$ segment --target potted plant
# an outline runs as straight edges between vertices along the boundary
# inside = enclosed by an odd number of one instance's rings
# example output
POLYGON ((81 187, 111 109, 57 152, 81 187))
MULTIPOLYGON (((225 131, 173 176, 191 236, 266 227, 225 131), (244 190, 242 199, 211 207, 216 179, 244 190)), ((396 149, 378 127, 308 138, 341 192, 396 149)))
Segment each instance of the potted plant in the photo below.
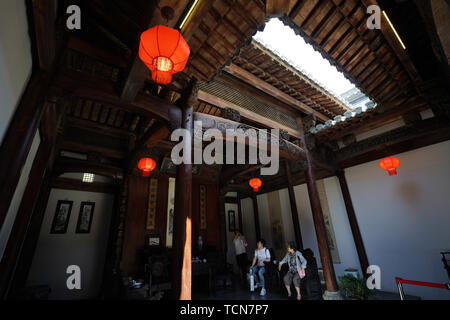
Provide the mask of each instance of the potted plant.
POLYGON ((355 277, 349 274, 339 277, 340 284, 340 288, 348 299, 353 300, 367 300, 371 294, 371 290, 366 286, 366 280, 359 277, 355 277))

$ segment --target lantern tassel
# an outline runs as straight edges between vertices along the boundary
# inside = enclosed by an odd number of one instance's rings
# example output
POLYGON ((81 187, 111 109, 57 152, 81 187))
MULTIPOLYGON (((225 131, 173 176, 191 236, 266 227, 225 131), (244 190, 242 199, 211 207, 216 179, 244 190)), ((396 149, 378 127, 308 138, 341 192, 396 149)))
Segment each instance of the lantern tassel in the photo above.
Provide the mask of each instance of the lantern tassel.
POLYGON ((150 171, 143 171, 143 177, 149 177, 150 175, 150 171))
POLYGON ((395 175, 397 175, 397 173, 396 169, 392 169, 388 170, 388 172, 390 176, 395 175))

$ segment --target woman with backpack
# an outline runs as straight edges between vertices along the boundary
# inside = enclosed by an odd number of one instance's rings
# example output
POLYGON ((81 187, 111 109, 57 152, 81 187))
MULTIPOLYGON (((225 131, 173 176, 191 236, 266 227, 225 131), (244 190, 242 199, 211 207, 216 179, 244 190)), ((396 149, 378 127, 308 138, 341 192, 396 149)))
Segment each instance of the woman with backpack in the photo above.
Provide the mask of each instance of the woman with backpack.
POLYGON ((294 283, 295 288, 297 292, 297 300, 301 300, 300 285, 300 280, 305 276, 305 272, 307 261, 302 255, 300 251, 298 251, 294 242, 289 242, 287 250, 288 250, 287 254, 279 264, 279 271, 281 271, 281 266, 287 262, 289 266, 289 270, 284 277, 283 280, 288 293, 288 296, 291 297, 291 284, 294 283))
POLYGON ((260 294, 263 297, 266 293, 264 277, 265 269, 264 262, 270 262, 270 252, 265 246, 265 239, 259 239, 257 243, 257 248, 255 251, 253 262, 251 267, 252 273, 258 276, 260 282, 259 284, 262 288, 260 294))

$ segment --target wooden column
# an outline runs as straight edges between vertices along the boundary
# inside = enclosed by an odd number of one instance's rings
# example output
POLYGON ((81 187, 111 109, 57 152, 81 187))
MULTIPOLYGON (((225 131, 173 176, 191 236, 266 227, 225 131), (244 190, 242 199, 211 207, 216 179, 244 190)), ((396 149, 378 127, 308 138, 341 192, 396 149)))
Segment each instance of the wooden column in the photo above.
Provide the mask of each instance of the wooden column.
POLYGON ((226 221, 225 202, 225 196, 223 195, 219 195, 218 203, 219 209, 218 207, 219 216, 220 232, 220 236, 222 248, 222 253, 225 258, 227 255, 228 246, 227 239, 227 226, 226 221))
MULTIPOLYGON (((307 186, 312 212, 321 261, 323 270, 324 277, 326 284, 326 291, 324 296, 328 296, 328 298, 338 292, 338 287, 331 255, 327 239, 326 228, 315 178, 312 163, 312 158, 306 144, 302 119, 298 116, 297 121, 298 127, 302 134, 302 136, 300 140, 301 146, 304 150, 306 154, 306 168, 305 173, 307 186)), ((340 298, 336 294, 336 299, 340 298)))
POLYGON ((288 180, 288 190, 290 202, 292 219, 294 230, 296 243, 298 248, 303 249, 303 245, 299 220, 297 207, 296 203, 294 190, 292 182, 292 177, 289 164, 286 160, 285 164, 287 180, 288 180))
POLYGON ((17 265, 9 287, 6 298, 14 298, 18 291, 26 286, 26 281, 31 267, 38 241, 47 205, 51 190, 50 184, 51 176, 51 171, 49 167, 42 182, 41 189, 39 193, 39 197, 34 209, 28 229, 26 233, 17 263, 17 265))
POLYGON ((25 237, 30 226, 30 222, 38 199, 39 193, 51 154, 52 146, 45 142, 42 142, 39 147, 30 173, 28 182, 24 192, 22 200, 5 250, 0 267, 0 290, 1 298, 6 298, 16 268, 18 267, 17 262, 21 252, 25 237))
POLYGON ((344 170, 339 170, 336 174, 339 180, 340 185, 350 225, 360 263, 362 271, 364 277, 368 277, 366 273, 369 263, 360 231, 355 213, 352 201, 350 194, 345 176, 344 170))
POLYGON ((244 233, 243 228, 242 210, 241 209, 241 200, 239 192, 237 192, 237 204, 238 210, 237 215, 238 213, 238 218, 239 228, 242 233, 244 233))
POLYGON ((0 159, 0 179, 1 183, 0 188, 1 199, 0 204, 0 228, 2 227, 18 182, 20 177, 22 168, 28 155, 31 145, 39 124, 43 109, 47 83, 46 77, 43 72, 37 72, 33 76, 26 89, 16 110, 1 144, 0 149, 1 158, 0 159))
MULTIPOLYGON (((174 249, 173 266, 172 291, 175 299, 186 300, 191 300, 191 286, 192 282, 191 273, 192 227, 192 164, 183 163, 177 166, 175 193, 174 218, 174 226, 173 245, 174 249)), ((180 103, 180 107, 182 108, 181 127, 190 133, 186 138, 184 152, 188 153, 188 159, 192 159, 193 133, 193 108, 196 98, 196 81, 193 79, 185 92, 180 103)))
POLYGON ((255 228, 256 238, 257 240, 261 238, 260 226, 259 219, 259 214, 256 195, 252 195, 253 205, 254 212, 255 228))

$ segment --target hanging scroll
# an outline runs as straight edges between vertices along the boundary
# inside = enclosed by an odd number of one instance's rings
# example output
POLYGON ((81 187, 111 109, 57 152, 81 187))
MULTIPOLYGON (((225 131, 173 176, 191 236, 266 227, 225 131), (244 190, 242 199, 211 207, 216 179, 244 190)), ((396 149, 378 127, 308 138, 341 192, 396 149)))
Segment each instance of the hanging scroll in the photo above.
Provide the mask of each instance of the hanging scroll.
POLYGON ((156 212, 157 196, 158 180, 153 178, 151 179, 150 180, 149 186, 148 203, 147 216, 146 229, 149 230, 155 230, 156 228, 156 212))
POLYGON ((200 197, 200 230, 206 230, 207 226, 207 222, 206 203, 206 186, 204 185, 200 185, 200 193, 199 191, 200 197))

